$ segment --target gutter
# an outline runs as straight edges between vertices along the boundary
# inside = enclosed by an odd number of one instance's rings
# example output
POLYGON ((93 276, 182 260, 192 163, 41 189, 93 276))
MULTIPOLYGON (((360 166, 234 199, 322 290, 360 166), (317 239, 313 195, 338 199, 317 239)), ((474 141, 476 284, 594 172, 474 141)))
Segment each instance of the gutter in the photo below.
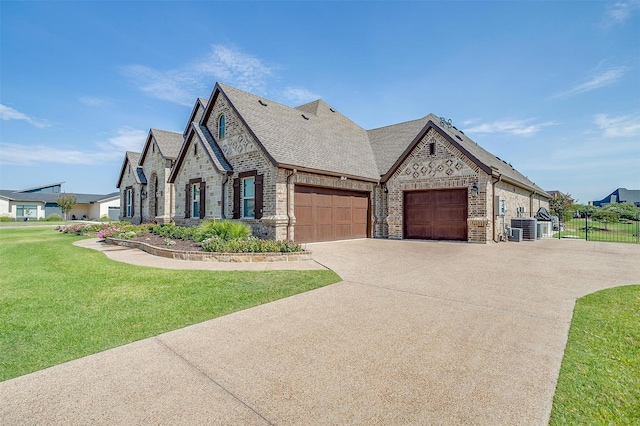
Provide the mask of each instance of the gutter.
POLYGON ((226 219, 225 212, 225 192, 226 184, 228 183, 230 176, 232 173, 227 172, 226 174, 225 172, 225 177, 222 183, 221 194, 221 217, 222 219, 226 219))
POLYGON ((495 223, 495 196, 496 198, 495 192, 495 188, 496 184, 500 182, 502 179, 503 175, 499 174, 496 180, 492 182, 492 195, 493 199, 491 203, 493 207, 493 211, 491 213, 493 228, 493 241, 497 243, 497 235, 495 223))

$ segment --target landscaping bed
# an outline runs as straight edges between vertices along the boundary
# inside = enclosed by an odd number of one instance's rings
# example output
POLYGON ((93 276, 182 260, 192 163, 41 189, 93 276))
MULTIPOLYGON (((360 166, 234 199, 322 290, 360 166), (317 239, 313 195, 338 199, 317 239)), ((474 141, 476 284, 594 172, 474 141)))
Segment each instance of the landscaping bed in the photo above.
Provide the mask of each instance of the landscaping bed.
POLYGON ((240 222, 224 220, 208 220, 195 227, 184 227, 171 224, 155 225, 148 224, 138 225, 122 222, 107 224, 75 225, 59 227, 60 232, 87 235, 95 235, 108 243, 140 249, 153 255, 182 260, 197 260, 227 262, 266 262, 311 260, 311 253, 292 241, 263 240, 252 236, 250 227, 240 222))
POLYGON ((270 262, 287 261, 285 262, 312 260, 311 252, 306 250, 293 252, 244 252, 240 253, 220 252, 212 252, 204 251, 200 243, 189 240, 169 240, 151 233, 150 233, 127 239, 121 239, 110 237, 104 237, 105 243, 128 247, 137 248, 153 255, 172 259, 217 262, 270 262))

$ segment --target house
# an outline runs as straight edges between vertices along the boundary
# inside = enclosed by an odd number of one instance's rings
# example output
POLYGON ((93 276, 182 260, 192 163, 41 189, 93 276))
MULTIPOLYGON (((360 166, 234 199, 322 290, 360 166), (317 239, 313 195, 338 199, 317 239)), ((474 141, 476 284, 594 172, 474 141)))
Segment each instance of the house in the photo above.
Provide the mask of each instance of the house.
POLYGON ((120 219, 138 223, 148 222, 161 223, 171 222, 173 216, 174 196, 173 185, 167 182, 169 174, 184 140, 182 134, 155 129, 150 129, 142 153, 127 152, 124 160, 116 187, 120 190, 122 209, 120 219))
MULTIPOLYGON (((420 119, 366 131, 321 99, 295 108, 219 83, 208 100, 198 99, 182 135, 183 141, 164 186, 172 185, 174 193, 171 218, 178 225, 194 225, 207 218, 234 218, 250 224, 256 236, 305 242, 367 237, 436 239, 487 242, 498 240, 512 217, 533 216, 539 207, 549 207, 549 194, 505 162, 486 151, 445 120, 432 114, 420 119)), ((127 153, 118 183, 125 207, 131 205, 126 218, 136 222, 148 216, 142 194, 147 191, 146 170, 135 153, 127 153), (136 214, 138 204, 144 209, 136 214)))
MULTIPOLYGON (((19 190, 0 190, 0 215, 10 217, 16 220, 37 220, 46 218, 53 214, 62 216, 62 212, 56 201, 57 197, 62 193, 61 188, 63 182, 19 190)), ((105 216, 117 221, 120 210, 120 195, 118 191, 110 194, 73 194, 76 198, 76 204, 69 213, 69 218, 86 219, 98 219, 105 216)))
POLYGON ((593 201, 592 204, 598 207, 603 207, 609 204, 622 203, 629 203, 634 205, 640 208, 640 190, 629 190, 625 188, 618 188, 606 197, 599 201, 593 201))

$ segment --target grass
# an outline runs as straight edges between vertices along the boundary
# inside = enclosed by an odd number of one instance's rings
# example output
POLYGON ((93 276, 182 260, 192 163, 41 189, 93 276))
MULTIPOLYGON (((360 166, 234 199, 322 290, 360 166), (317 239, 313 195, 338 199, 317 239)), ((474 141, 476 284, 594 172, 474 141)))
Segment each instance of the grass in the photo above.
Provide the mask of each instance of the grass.
POLYGON ((550 421, 550 425, 576 425, 580 424, 621 425, 639 424, 640 416, 640 284, 603 290, 586 296, 578 300, 576 305, 554 399, 550 421))
POLYGON ((0 266, 2 270, 0 281, 0 382, 11 378, 141 339, 340 281, 333 271, 179 271, 140 267, 112 261, 102 253, 74 246, 72 242, 82 238, 45 228, 22 228, 18 229, 0 229, 0 266))
MULTIPOLYGON (((604 223, 593 220, 589 220, 589 230, 588 237, 589 241, 631 242, 636 243, 640 241, 638 234, 640 231, 640 223, 635 221, 630 222, 604 223)), ((561 237, 570 237, 586 239, 585 223, 585 219, 573 219, 565 223, 565 231, 561 231, 561 237)), ((555 233, 556 239, 559 235, 555 233)))

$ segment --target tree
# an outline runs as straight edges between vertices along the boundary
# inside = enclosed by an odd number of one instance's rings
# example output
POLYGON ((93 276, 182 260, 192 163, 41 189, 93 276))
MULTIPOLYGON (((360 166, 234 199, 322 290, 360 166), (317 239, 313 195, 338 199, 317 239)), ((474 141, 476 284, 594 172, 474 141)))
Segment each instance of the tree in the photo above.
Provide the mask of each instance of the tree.
POLYGON ((634 220, 640 212, 640 208, 630 203, 626 202, 622 203, 610 204, 604 207, 605 210, 609 210, 619 215, 620 218, 628 220, 634 220))
POLYGON ((63 193, 57 197, 56 202, 60 208, 64 216, 65 220, 68 220, 67 214, 72 210, 76 203, 77 199, 75 195, 63 193))
POLYGON ((549 204, 551 213, 557 216, 564 222, 570 221, 573 211, 572 207, 573 203, 573 200, 569 194, 555 193, 551 199, 549 204))
POLYGON ((604 224, 606 231, 607 229, 607 223, 614 223, 619 221, 619 215, 615 211, 608 209, 603 208, 599 208, 592 216, 593 219, 600 222, 604 224))

